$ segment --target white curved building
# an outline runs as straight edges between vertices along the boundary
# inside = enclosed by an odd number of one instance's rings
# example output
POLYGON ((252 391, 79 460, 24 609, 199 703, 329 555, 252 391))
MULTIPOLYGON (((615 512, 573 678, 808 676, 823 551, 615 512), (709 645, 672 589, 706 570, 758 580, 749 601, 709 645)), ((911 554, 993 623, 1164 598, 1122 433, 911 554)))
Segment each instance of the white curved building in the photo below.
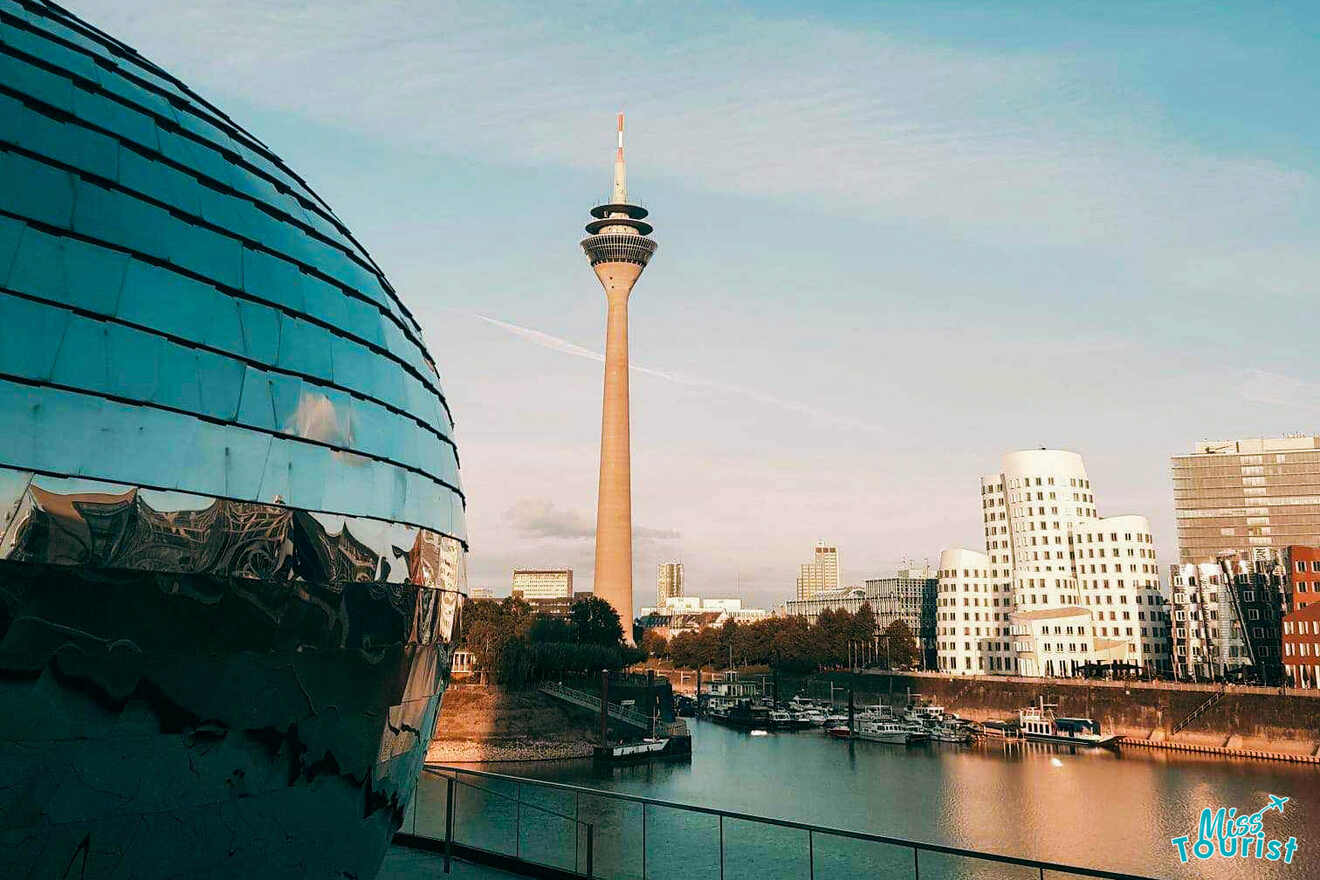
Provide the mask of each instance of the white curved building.
POLYGON ((1099 518, 1091 483, 1080 455, 1070 451, 1041 449, 1012 452, 1003 456, 1001 472, 981 478, 985 554, 958 548, 942 554, 940 587, 941 617, 939 668, 963 674, 1009 672, 1025 675, 1070 675, 1087 662, 1117 660, 1160 669, 1168 668, 1168 625, 1149 526, 1143 516, 1099 518), (976 640, 977 625, 990 634, 976 640), (975 602, 989 598, 990 606, 975 602))

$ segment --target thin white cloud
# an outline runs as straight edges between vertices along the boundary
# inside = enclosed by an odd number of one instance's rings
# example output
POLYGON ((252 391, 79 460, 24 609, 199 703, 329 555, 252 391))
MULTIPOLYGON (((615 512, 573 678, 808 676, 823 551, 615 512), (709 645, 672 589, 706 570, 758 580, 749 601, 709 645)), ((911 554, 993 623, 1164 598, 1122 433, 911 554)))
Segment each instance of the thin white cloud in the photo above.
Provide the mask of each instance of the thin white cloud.
MULTIPOLYGON (((804 403, 783 398, 753 388, 631 363, 630 372, 650 376, 679 385, 742 397, 762 404, 787 410, 820 421, 846 428, 878 433, 889 433, 889 428, 822 410, 804 403)), ((452 311, 477 319, 540 346, 577 357, 603 362, 604 355, 542 331, 503 321, 477 312, 452 311)))
POLYGON ((1291 411, 1302 410, 1314 413, 1320 409, 1320 384, 1265 370, 1251 369, 1244 372, 1239 385, 1239 395, 1248 402, 1283 408, 1291 411))
POLYGON ((1066 53, 953 49, 864 27, 850 29, 816 18, 778 17, 694 4, 616 4, 608 17, 587 2, 470 4, 416 0, 390 2, 247 0, 182 5, 164 0, 88 0, 83 11, 192 83, 410 149, 481 157, 485 161, 600 169, 602 191, 607 181, 612 112, 620 106, 632 113, 634 178, 642 187, 662 176, 716 192, 791 198, 847 218, 887 218, 956 228, 960 234, 997 242, 1119 244, 1151 250, 1227 237, 1253 239, 1304 211, 1316 188, 1310 174, 1255 158, 1220 157, 1168 136, 1159 105, 1104 77, 1113 60, 1069 46, 1066 53), (608 43, 614 57, 640 59, 638 64, 616 64, 602 81, 599 48, 608 43))

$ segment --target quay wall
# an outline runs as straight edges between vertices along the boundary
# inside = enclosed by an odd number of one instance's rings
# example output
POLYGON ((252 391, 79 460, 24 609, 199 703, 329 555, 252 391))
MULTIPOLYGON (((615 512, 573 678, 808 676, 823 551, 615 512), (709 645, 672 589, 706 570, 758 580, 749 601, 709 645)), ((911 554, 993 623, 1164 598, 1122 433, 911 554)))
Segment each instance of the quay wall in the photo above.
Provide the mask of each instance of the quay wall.
MULTIPOLYGON (((484 763, 547 760, 590 757, 599 738, 599 716, 546 696, 533 686, 517 691, 492 684, 452 683, 446 692, 427 754, 428 763, 484 763)), ((609 699, 614 703, 631 700, 639 711, 644 711, 646 687, 635 682, 611 681, 609 699)), ((674 721, 672 693, 667 679, 659 678, 653 688, 662 721, 674 721)), ((591 692, 599 684, 591 679, 565 680, 564 684, 591 692)), ((628 736, 637 732, 611 723, 611 736, 628 736)))
POLYGON ((572 712, 559 702, 535 690, 512 691, 495 685, 453 683, 446 692, 426 758, 428 763, 479 763, 545 760, 591 757, 598 732, 595 724, 583 715, 572 712))
POLYGON ((1103 730, 1149 744, 1233 752, 1262 752, 1283 755, 1320 757, 1320 692, 1229 686, 1218 701, 1175 735, 1170 731, 1220 689, 1215 686, 1157 682, 1118 682, 976 676, 946 676, 935 673, 893 673, 869 671, 860 674, 834 673, 824 676, 838 685, 852 685, 858 703, 881 701, 903 704, 909 692, 927 698, 953 712, 979 721, 1016 717, 1017 709, 1033 704, 1041 697, 1058 704, 1058 714, 1089 717, 1099 721, 1103 730))

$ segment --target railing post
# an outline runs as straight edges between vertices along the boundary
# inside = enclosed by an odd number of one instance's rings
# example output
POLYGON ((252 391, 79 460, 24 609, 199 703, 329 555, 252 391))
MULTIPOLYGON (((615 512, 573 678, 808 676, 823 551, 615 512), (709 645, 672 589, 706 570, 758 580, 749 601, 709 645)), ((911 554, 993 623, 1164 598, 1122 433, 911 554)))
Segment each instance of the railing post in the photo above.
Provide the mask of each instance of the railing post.
POLYGON ((808 831, 809 853, 809 880, 814 880, 814 830, 809 828, 808 831))
POLYGON ((720 880, 724 880, 724 817, 722 813, 719 817, 719 851, 720 873, 720 880))
POLYGON ((451 867, 454 823, 455 785, 456 780, 454 776, 448 776, 447 781, 446 807, 445 848, 444 873, 450 873, 451 867))
POLYGON ((647 876, 647 827, 646 823, 647 809, 647 805, 644 801, 642 804, 642 880, 646 880, 647 876))
POLYGON ((593 849, 594 825, 588 822, 587 827, 587 841, 586 864, 586 873, 589 880, 593 877, 593 849))
POLYGON ((914 859, 914 880, 920 880, 919 861, 919 849, 915 846, 913 847, 914 859))
POLYGON ((515 783, 516 800, 515 809, 515 857, 521 859, 520 852, 521 834, 520 830, 521 810, 521 783, 515 783))

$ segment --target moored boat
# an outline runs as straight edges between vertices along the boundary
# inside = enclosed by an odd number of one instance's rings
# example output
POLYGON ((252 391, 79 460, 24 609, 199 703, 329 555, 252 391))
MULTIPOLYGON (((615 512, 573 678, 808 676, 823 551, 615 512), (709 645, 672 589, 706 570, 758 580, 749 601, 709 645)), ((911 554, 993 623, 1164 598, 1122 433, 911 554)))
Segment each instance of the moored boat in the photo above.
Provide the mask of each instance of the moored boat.
POLYGON ((1116 748, 1122 736, 1102 734, 1099 724, 1090 718, 1057 716, 1054 711, 1055 705, 1046 703, 1042 697, 1038 705, 1020 710, 1019 715, 1020 736, 1029 740, 1062 744, 1116 748))
POLYGON ((918 736, 925 738, 927 734, 915 732, 905 725, 894 721, 867 721, 858 722, 855 738, 876 742, 905 745, 915 741, 918 736))

